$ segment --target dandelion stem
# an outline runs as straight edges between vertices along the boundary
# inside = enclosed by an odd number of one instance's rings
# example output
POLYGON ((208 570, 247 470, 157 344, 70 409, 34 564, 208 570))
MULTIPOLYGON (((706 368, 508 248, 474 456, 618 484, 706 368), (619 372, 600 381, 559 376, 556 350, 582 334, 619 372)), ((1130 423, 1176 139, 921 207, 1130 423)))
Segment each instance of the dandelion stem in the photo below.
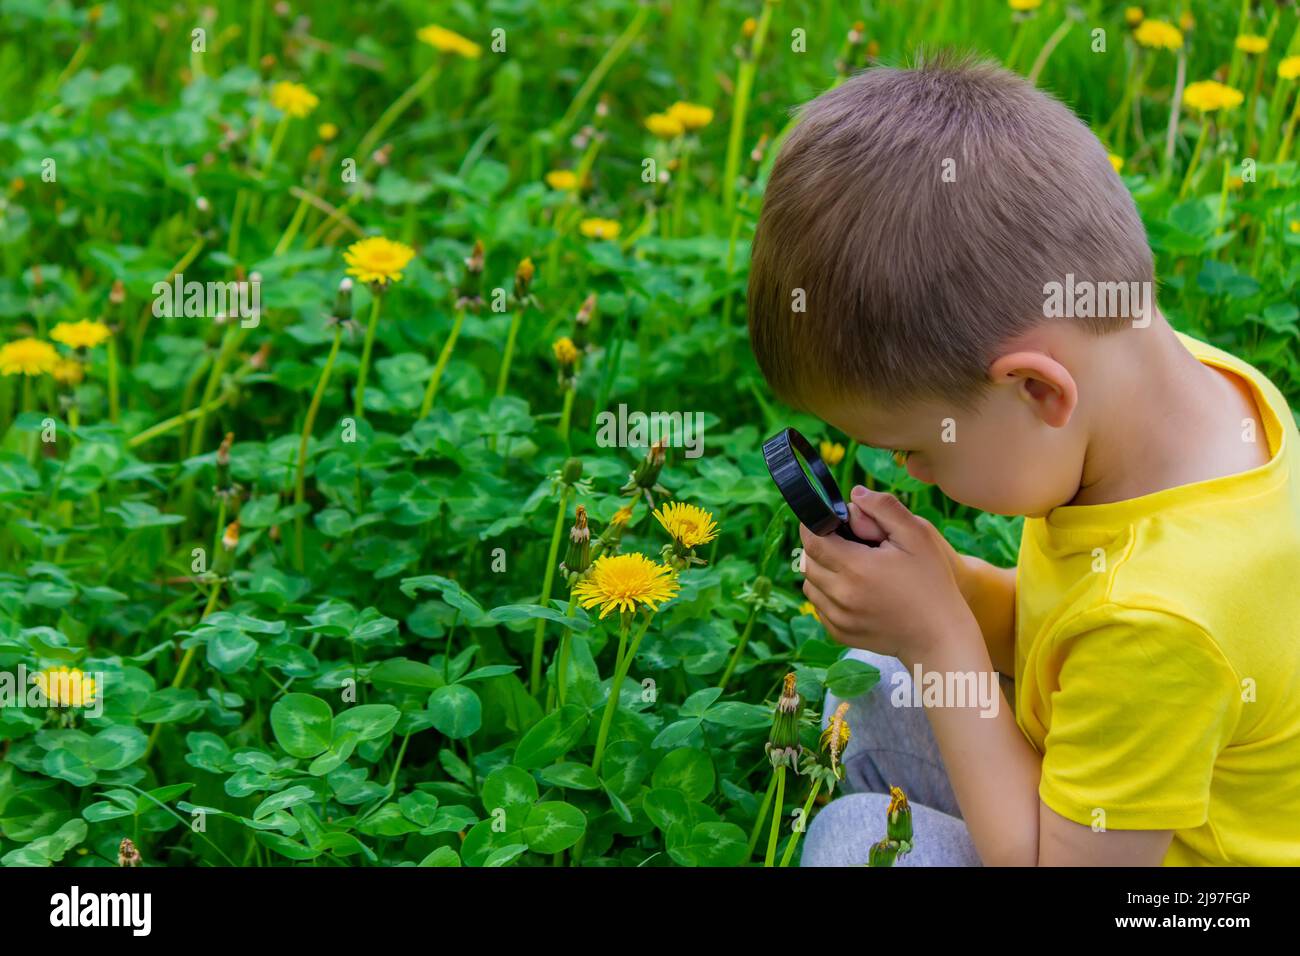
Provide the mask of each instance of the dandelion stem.
POLYGON ((508 382, 509 374, 518 333, 524 310, 522 305, 514 310, 511 321, 498 375, 495 396, 500 397, 504 396, 508 382))
POLYGON ((426 417, 432 409, 440 381, 455 345, 465 316, 465 308, 458 308, 452 330, 442 349, 437 362, 429 380, 419 414, 420 419, 426 417))
POLYGON ((576 381, 565 390, 560 423, 558 429, 560 437, 568 446, 570 442, 570 424, 574 400, 576 392, 576 381))
POLYGON ((643 27, 652 9, 651 4, 641 4, 636 13, 623 32, 607 50, 583 83, 563 116, 554 129, 554 139, 562 140, 608 72, 629 47, 643 27))
MULTIPOLYGON (((545 567, 542 591, 539 603, 547 608, 554 581, 559 545, 563 529, 571 487, 565 483, 561 495, 549 547, 547 562, 545 567)), ((538 692, 541 679, 541 660, 543 654, 545 619, 539 617, 534 627, 534 637, 530 676, 530 692, 535 696, 538 692)))
POLYGON ((406 109, 430 87, 436 78, 441 64, 441 59, 432 65, 411 84, 385 111, 363 137, 354 151, 363 163, 381 138, 406 109))
POLYGON ((717 686, 721 691, 725 692, 728 683, 744 651, 754 625, 759 605, 756 601, 752 606, 745 626, 723 674, 717 686))
MULTIPOLYGON (((559 705, 563 706, 566 700, 567 682, 567 672, 570 654, 572 632, 566 628, 561 638, 561 645, 557 665, 558 669, 557 680, 558 691, 557 696, 559 705)), ((571 589, 570 597, 566 613, 566 617, 573 617, 576 609, 576 593, 571 589)))
POLYGON ((114 424, 118 421, 120 413, 119 382, 118 357, 116 341, 111 337, 107 343, 107 381, 109 417, 114 424))
MULTIPOLYGON (((173 689, 180 687, 183 682, 194 657, 199 644, 195 643, 190 646, 183 657, 171 685, 173 689)), ((223 581, 218 577, 210 593, 205 607, 199 619, 200 623, 208 617, 215 609, 222 590, 223 581)), ((147 742, 143 757, 147 759, 152 750, 163 724, 157 723, 154 727, 147 742)), ((224 517, 225 503, 223 498, 218 523, 219 527, 224 517)))
POLYGON ((1193 177, 1197 169, 1207 139, 1211 121, 1203 119, 1201 129, 1194 148, 1192 156, 1181 187, 1178 194, 1180 200, 1185 197, 1191 185, 1193 177))
POLYGON ((621 629, 615 672, 611 680, 610 691, 598 734, 591 766, 594 772, 598 773, 614 714, 617 709, 622 684, 652 619, 652 614, 647 614, 630 647, 627 647, 627 626, 621 629))
POLYGON ((783 764, 775 770, 776 783, 776 792, 769 833, 768 843, 764 866, 773 868, 783 812, 786 768, 783 764))
POLYGON ((742 61, 738 69, 729 137, 722 182, 723 187, 724 219, 730 219, 734 212, 736 200, 736 183, 740 170, 740 160, 746 114, 759 59, 776 0, 764 0, 764 6, 752 39, 748 58, 742 61))
POLYGON ((354 393, 354 417, 359 420, 364 417, 364 394, 380 310, 381 293, 372 287, 372 303, 363 348, 360 367, 354 393))
POLYGON ((227 402, 227 397, 223 395, 214 399, 205 405, 172 417, 156 424, 130 438, 127 442, 127 447, 134 448, 171 431, 176 428, 182 426, 185 422, 223 406, 227 402))
POLYGON ((820 789, 822 782, 820 778, 814 781, 808 797, 803 806, 800 818, 800 826, 795 828, 791 838, 782 856, 780 867, 786 867, 790 861, 801 837, 808 824, 808 817, 815 799, 820 789))
POLYGON ((749 837, 745 859, 749 860, 752 856, 773 798, 776 787, 776 777, 774 773, 769 779, 769 784, 749 837))
MULTIPOLYGON (((317 415, 340 347, 342 332, 342 324, 336 324, 332 346, 305 417, 301 434, 295 480, 295 506, 301 505, 304 500, 305 471, 308 445, 317 415)), ((295 559, 298 570, 302 571, 305 567, 303 547, 303 516, 300 509, 295 518, 295 559)))

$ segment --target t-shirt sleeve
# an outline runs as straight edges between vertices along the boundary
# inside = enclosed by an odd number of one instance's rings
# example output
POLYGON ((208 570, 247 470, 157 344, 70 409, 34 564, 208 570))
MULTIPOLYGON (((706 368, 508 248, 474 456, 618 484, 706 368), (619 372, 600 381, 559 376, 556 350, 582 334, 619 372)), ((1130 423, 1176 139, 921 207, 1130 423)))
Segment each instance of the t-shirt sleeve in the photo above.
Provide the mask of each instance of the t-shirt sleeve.
POLYGON ((1213 639, 1196 623, 1168 612, 1111 606, 1095 609, 1054 637, 1053 654, 1058 671, 1057 683, 1050 696, 1050 723, 1044 742, 1039 795, 1044 803, 1063 817, 1090 827, 1097 821, 1108 829, 1183 829, 1199 826, 1207 820, 1213 768, 1218 755, 1230 739, 1241 711, 1241 689, 1237 676, 1213 639))

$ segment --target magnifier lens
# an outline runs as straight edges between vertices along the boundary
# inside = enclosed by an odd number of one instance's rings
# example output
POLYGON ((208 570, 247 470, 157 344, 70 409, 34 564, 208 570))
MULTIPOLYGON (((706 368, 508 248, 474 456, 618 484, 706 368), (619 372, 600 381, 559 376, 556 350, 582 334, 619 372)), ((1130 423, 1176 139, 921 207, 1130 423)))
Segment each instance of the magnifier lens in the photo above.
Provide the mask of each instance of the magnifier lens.
POLYGON ((822 483, 798 448, 792 446, 791 450, 802 471, 810 484, 827 507, 834 510, 833 504, 822 483))

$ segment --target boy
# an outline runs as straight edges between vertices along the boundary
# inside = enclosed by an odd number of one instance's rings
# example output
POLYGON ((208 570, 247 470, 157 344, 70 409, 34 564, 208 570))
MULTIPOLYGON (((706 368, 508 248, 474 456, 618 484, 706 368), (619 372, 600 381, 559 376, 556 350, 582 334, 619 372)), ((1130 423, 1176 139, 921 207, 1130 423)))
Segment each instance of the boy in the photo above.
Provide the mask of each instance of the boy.
POLYGON ((1012 865, 1300 864, 1300 481, 1296 425, 1281 393, 1252 366, 1172 329, 1152 304, 1153 263, 1139 214, 1098 140, 1067 108, 1014 75, 986 62, 940 58, 911 70, 870 69, 808 104, 773 168, 754 245, 749 294, 750 341, 774 392, 867 445, 904 450, 909 474, 975 509, 1026 517, 1017 568, 1005 570, 956 553, 933 527, 889 495, 852 489, 852 528, 881 543, 876 549, 802 529, 804 588, 830 634, 882 669, 882 682, 847 711, 853 737, 844 759, 849 791, 822 810, 806 837, 805 865, 862 863, 883 832, 888 786, 899 785, 912 799, 917 846, 912 862, 1012 865), (1014 674, 1014 706, 990 707, 927 695, 923 712, 892 687, 897 672, 946 681, 1014 674))

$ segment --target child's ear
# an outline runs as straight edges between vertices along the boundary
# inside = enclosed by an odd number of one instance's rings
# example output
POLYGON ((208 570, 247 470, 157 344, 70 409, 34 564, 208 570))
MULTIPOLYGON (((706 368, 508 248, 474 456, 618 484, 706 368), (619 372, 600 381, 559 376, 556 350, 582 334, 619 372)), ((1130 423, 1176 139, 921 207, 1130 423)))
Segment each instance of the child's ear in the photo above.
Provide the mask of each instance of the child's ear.
POLYGON ((1031 407, 1038 418, 1051 427, 1062 428, 1068 423, 1077 405, 1078 399, 1077 387, 1074 378, 1064 366, 1043 352, 1033 351, 1021 351, 998 357, 990 367, 990 379, 993 384, 1014 387, 1017 395, 1031 407))

